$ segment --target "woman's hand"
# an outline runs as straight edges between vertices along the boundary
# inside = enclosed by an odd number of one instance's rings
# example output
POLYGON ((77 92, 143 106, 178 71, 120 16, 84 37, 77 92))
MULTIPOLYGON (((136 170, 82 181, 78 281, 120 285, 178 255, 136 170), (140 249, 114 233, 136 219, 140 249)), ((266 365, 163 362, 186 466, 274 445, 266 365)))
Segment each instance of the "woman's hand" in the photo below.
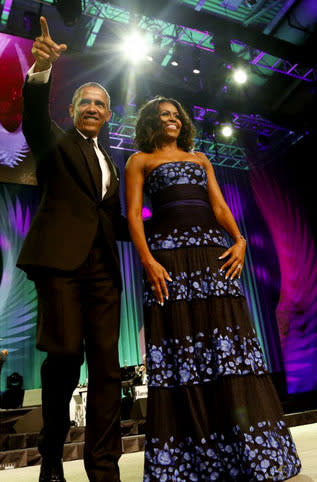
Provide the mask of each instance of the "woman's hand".
POLYGON ((147 278, 158 302, 163 306, 164 304, 164 295, 167 300, 169 296, 168 291, 166 284, 166 280, 172 281, 169 275, 163 266, 157 262, 153 257, 152 259, 144 263, 143 264, 146 272, 147 278))
POLYGON ((245 254, 246 246, 246 241, 243 239, 239 240, 232 246, 221 255, 218 259, 222 259, 228 257, 230 254, 230 257, 225 264, 222 265, 220 269, 221 271, 227 269, 226 276, 225 275, 226 280, 229 276, 232 281, 237 275, 240 279, 244 263, 245 254))

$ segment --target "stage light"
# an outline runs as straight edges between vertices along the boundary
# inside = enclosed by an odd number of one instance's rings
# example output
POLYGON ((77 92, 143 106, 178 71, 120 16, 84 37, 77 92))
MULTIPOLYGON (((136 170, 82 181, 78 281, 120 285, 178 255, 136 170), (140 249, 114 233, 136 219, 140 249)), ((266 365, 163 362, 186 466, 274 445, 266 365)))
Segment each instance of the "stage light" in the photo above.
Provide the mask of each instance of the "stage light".
POLYGON ((200 49, 199 51, 196 47, 193 51, 193 73, 197 75, 200 74, 200 68, 201 70, 200 61, 200 49))
POLYGON ((247 76, 246 72, 242 69, 235 69, 233 73, 233 78, 236 83, 240 84, 244 84, 247 80, 247 76))
POLYGON ((7 377, 7 390, 3 392, 0 396, 0 407, 4 409, 13 409, 18 408, 22 406, 24 396, 23 381, 23 377, 19 373, 15 372, 7 377))
POLYGON ((172 64, 175 68, 176 67, 179 65, 181 56, 180 55, 180 50, 179 52, 180 47, 179 44, 176 43, 173 48, 173 50, 171 58, 171 66, 172 64))
POLYGON ((228 138, 232 136, 233 132, 233 129, 231 124, 226 124, 221 127, 221 133, 224 137, 228 138))
POLYGON ((126 58, 132 63, 137 63, 144 59, 153 60, 153 59, 149 54, 150 46, 145 35, 143 35, 136 31, 131 34, 132 35, 127 36, 123 42, 121 49, 124 53, 126 58))

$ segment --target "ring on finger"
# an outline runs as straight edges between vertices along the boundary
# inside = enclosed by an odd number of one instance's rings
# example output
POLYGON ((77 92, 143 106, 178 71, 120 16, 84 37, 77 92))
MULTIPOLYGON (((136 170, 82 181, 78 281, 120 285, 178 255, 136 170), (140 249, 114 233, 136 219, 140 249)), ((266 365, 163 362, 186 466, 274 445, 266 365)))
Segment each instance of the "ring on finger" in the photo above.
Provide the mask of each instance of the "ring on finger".
POLYGON ((151 287, 152 292, 153 291, 155 291, 155 286, 153 284, 151 287))
POLYGON ((241 270, 242 268, 241 264, 238 264, 237 269, 241 270))

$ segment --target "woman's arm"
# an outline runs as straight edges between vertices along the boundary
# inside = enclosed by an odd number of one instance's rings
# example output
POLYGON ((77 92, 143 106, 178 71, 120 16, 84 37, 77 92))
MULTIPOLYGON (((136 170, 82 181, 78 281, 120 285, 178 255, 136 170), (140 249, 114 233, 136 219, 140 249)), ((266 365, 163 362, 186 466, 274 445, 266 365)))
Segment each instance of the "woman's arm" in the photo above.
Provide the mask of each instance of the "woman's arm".
POLYGON ((126 193, 127 217, 131 238, 135 245, 147 275, 148 280, 155 294, 158 301, 163 305, 164 301, 163 293, 168 300, 168 292, 165 280, 171 280, 166 270, 155 260, 150 251, 146 240, 142 215, 143 198, 144 170, 145 161, 143 153, 135 153, 128 160, 125 169, 125 183, 126 193))
POLYGON ((232 213, 225 200, 215 176, 214 170, 212 165, 208 159, 204 154, 198 152, 196 153, 202 162, 207 173, 208 181, 208 192, 211 205, 218 223, 222 226, 235 241, 234 245, 223 253, 220 259, 230 256, 226 263, 220 269, 227 269, 226 278, 230 276, 232 280, 236 275, 240 278, 244 262, 246 246, 246 241, 241 234, 232 213))

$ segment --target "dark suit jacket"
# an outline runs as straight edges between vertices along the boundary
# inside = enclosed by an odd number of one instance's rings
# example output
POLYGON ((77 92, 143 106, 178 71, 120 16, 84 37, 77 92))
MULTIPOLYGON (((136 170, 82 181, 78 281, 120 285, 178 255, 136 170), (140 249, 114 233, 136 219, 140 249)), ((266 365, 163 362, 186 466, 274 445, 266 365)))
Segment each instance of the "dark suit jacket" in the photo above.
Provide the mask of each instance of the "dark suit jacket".
POLYGON ((39 208, 32 222, 18 259, 17 266, 28 272, 40 267, 52 268, 65 271, 74 270, 84 262, 93 244, 98 228, 104 243, 105 251, 113 268, 114 277, 121 288, 120 265, 116 243, 116 239, 128 239, 127 221, 121 216, 119 193, 119 179, 118 170, 108 155, 104 152, 111 174, 110 185, 104 198, 98 199, 95 186, 87 160, 89 156, 88 146, 84 138, 74 128, 66 133, 51 120, 49 112, 49 99, 50 83, 37 85, 25 82, 23 92, 24 105, 23 114, 23 132, 35 158, 37 179, 42 195, 39 208))

